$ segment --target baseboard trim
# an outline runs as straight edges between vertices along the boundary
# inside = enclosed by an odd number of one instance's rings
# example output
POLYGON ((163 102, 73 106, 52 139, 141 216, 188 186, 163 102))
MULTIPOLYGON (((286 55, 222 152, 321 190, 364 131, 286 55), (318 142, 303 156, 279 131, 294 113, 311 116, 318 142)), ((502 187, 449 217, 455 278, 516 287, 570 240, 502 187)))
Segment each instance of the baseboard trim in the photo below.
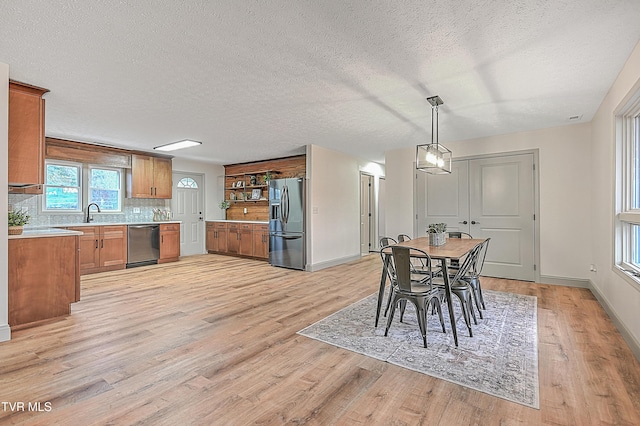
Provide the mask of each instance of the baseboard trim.
POLYGON ((5 325, 0 325, 0 342, 2 342, 7 341, 11 339, 11 329, 9 325, 7 324, 3 324, 5 325))
POLYGON ((331 267, 336 266, 353 261, 361 259, 361 254, 350 256, 331 260, 314 264, 308 264, 306 270, 312 272, 318 271, 324 269, 331 267))
POLYGON ((583 288, 591 288, 590 280, 586 279, 580 279, 572 278, 541 275, 540 278, 540 284, 560 285, 563 286, 583 288))
POLYGON ((605 298, 593 283, 593 282, 589 280, 589 289, 609 316, 627 344, 638 361, 640 361, 640 344, 629 331, 624 324, 618 317, 605 298))

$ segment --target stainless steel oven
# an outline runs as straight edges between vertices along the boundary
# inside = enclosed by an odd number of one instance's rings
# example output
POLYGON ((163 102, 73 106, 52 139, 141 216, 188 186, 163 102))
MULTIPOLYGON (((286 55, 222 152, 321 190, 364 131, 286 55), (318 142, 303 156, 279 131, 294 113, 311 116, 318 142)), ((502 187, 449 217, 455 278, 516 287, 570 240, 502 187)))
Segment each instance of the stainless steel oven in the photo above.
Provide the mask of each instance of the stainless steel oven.
POLYGON ((160 241, 159 236, 159 225, 128 225, 128 249, 127 268, 151 264, 156 264, 159 258, 159 245, 160 241))

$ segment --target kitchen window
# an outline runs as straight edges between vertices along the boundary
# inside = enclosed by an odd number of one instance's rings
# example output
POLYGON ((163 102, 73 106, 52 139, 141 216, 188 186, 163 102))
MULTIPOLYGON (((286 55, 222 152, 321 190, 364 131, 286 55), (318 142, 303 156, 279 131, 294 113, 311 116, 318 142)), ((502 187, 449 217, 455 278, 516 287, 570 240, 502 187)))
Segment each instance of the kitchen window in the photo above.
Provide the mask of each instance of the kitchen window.
POLYGON ((59 161, 47 160, 45 164, 45 186, 42 209, 46 214, 55 212, 66 213, 82 212, 85 206, 91 203, 97 203, 100 207, 101 212, 122 212, 123 184, 122 179, 123 173, 121 169, 91 165, 83 168, 83 164, 59 161))
POLYGON ((122 188, 121 179, 121 171, 117 169, 98 167, 89 168, 88 203, 98 203, 102 212, 117 212, 121 211, 122 188))
POLYGON ((617 197, 616 204, 617 216, 615 237, 616 247, 616 263, 618 267, 640 284, 640 91, 638 91, 616 117, 616 128, 617 146, 616 167, 618 176, 617 183, 617 197))
POLYGON ((47 162, 45 165, 45 181, 43 203, 43 212, 78 212, 82 211, 81 199, 82 189, 82 165, 80 164, 61 162, 47 162))

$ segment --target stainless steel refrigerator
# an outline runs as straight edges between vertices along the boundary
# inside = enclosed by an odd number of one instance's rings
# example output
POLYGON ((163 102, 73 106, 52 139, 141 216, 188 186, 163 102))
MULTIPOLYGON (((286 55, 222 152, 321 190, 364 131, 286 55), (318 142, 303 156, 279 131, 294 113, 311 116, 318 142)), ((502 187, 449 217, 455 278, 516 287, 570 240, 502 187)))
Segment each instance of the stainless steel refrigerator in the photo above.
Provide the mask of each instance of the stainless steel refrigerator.
POLYGON ((301 270, 305 270, 305 182, 303 178, 287 178, 270 180, 269 187, 270 220, 269 225, 269 260, 271 265, 301 270))

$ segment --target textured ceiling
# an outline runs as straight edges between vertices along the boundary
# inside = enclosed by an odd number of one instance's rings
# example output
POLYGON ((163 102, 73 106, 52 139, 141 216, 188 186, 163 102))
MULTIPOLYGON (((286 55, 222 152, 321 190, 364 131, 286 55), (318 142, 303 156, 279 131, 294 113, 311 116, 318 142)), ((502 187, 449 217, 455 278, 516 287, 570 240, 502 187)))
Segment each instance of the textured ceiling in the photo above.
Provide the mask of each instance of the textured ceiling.
POLYGON ((589 122, 640 36, 640 0, 529 0, 279 1, 191 1, 157 0, 107 2, 95 0, 66 1, 0 0, 0 61, 10 65, 10 78, 50 89, 47 98, 46 134, 50 136, 150 150, 155 146, 187 138, 203 141, 203 146, 175 152, 175 156, 228 164, 302 153, 306 144, 315 144, 382 163, 385 151, 427 142, 430 137, 430 107, 424 98, 438 94, 446 103, 440 108, 440 138, 442 142, 564 125, 572 115, 582 115, 589 122))

